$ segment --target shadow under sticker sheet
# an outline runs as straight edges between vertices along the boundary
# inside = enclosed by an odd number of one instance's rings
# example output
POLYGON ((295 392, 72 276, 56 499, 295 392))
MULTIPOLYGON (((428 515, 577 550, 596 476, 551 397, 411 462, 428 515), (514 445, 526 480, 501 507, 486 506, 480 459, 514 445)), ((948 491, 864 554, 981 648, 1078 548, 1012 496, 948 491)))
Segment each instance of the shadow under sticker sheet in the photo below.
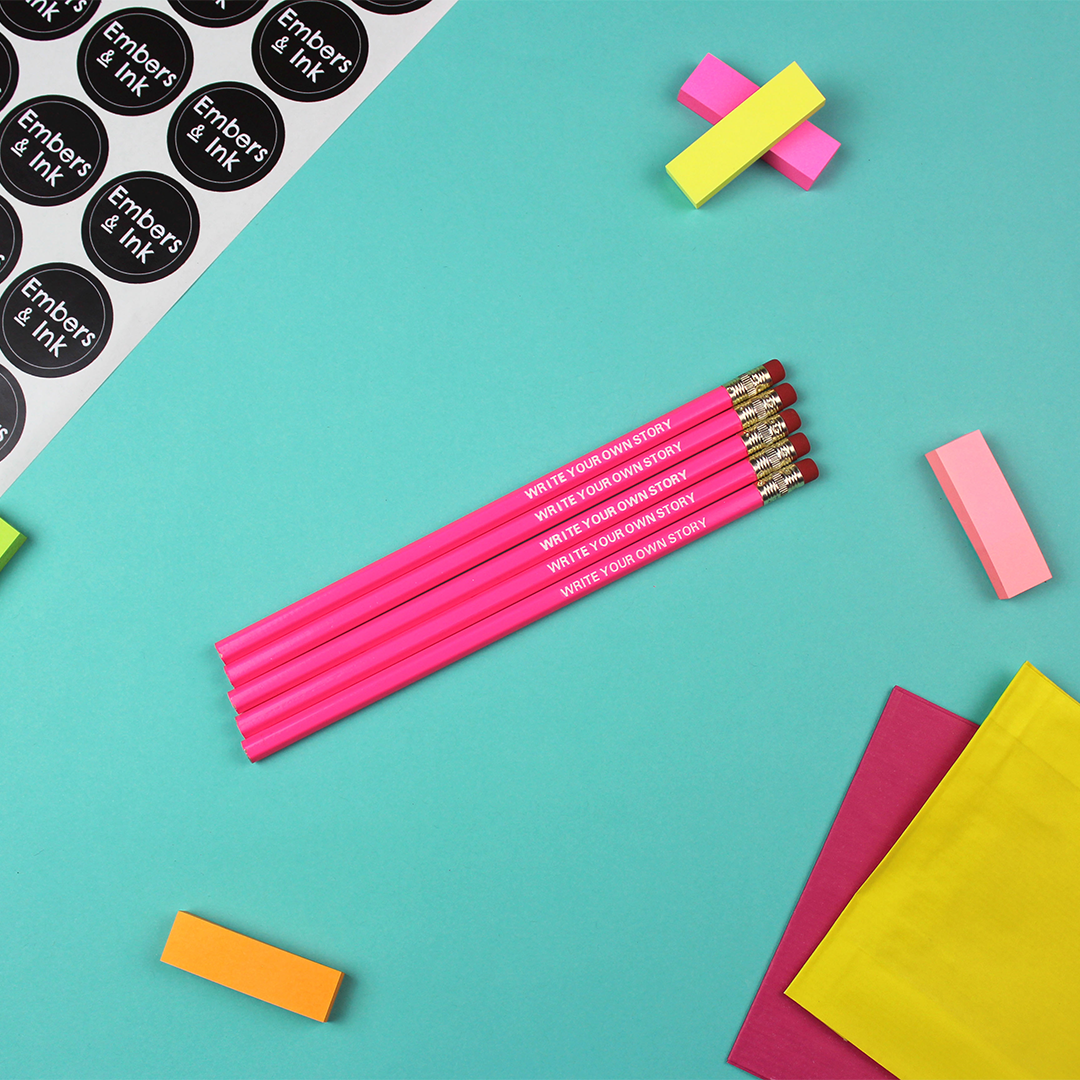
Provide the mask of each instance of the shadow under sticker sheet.
POLYGON ((134 6, 91 0, 11 0, 0 4, 0 495, 26 467, 159 319, 278 190, 452 6, 454 0, 178 0, 134 6))

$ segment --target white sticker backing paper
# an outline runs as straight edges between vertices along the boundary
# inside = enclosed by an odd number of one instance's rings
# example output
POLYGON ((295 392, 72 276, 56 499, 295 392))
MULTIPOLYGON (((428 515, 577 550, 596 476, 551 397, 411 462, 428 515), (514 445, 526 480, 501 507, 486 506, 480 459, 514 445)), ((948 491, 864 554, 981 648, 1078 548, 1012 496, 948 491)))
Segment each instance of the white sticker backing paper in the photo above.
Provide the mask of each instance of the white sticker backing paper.
POLYGON ((8 487, 159 319, 264 205, 449 9, 455 0, 177 0, 133 6, 94 0, 6 0, 0 4, 0 495, 8 487))

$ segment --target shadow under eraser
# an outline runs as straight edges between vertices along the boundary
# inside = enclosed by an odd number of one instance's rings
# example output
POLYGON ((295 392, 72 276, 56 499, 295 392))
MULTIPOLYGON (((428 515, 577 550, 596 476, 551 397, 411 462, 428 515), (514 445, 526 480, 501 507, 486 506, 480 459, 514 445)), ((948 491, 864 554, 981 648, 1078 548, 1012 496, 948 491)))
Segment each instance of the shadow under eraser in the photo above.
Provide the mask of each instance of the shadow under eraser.
POLYGON ((999 598, 1011 598, 1051 578, 1051 573, 1024 515, 981 432, 976 430, 926 454, 926 458, 981 561, 999 598))

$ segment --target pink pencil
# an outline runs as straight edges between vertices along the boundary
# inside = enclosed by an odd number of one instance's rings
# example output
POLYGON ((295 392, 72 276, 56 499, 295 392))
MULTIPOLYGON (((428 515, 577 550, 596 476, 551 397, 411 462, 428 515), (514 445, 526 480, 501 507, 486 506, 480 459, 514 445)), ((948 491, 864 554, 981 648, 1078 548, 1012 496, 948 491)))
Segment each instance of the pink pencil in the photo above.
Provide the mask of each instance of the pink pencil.
POLYGON ((778 409, 797 399, 793 387, 784 383, 744 404, 719 414, 659 446, 565 492, 554 501, 536 505, 531 510, 337 608, 227 665, 226 673, 237 690, 257 678, 426 591, 498 555, 556 523, 562 522, 631 484, 724 439, 741 432, 751 423, 774 416, 778 409))
POLYGON ((797 412, 787 410, 783 414, 685 459, 651 481, 613 497, 605 504, 580 511, 566 525, 524 542, 475 568, 244 684, 229 694, 244 736, 264 725, 258 706, 333 669, 392 638, 541 563, 558 559, 603 531, 724 469, 750 483, 767 471, 806 454, 810 447, 804 436, 794 435, 790 444, 785 439, 801 425, 797 412))
MULTIPOLYGON (((798 448, 787 439, 754 458, 738 462, 677 493, 668 492, 642 506, 634 507, 587 540, 579 539, 540 562, 374 648, 366 649, 279 695, 238 716, 238 726, 245 737, 295 716, 302 710, 539 591, 608 558, 608 552, 683 516, 695 507, 707 506, 764 478, 795 459, 798 448)), ((799 448, 810 449, 807 440, 801 436, 799 448)))
POLYGON ((610 553, 607 558, 570 579, 555 584, 319 702, 287 720, 260 731, 242 743, 251 762, 263 758, 473 652, 647 564, 731 522, 817 477, 815 462, 809 459, 780 471, 703 509, 698 509, 610 553))
POLYGON ((797 398, 789 384, 783 384, 742 405, 729 409, 645 453, 564 492, 554 501, 539 505, 365 594, 316 618, 226 666, 226 673, 236 688, 350 630, 529 539, 554 524, 568 520, 580 511, 692 454, 743 431, 747 425, 766 419, 797 398))
POLYGON ((639 453, 692 426, 748 400, 784 379, 784 368, 778 360, 774 360, 597 449, 572 462, 365 567, 216 643, 223 661, 229 663, 378 586, 526 511, 532 503, 601 473, 632 452, 639 453))

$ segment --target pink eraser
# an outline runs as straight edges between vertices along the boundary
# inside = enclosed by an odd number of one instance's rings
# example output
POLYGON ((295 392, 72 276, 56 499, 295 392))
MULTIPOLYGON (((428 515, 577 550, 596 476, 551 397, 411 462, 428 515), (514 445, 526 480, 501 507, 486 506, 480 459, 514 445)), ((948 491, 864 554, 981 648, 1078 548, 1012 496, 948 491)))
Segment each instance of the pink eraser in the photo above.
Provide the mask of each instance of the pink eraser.
POLYGON ((977 430, 926 454, 926 458, 989 576, 999 599, 1011 598, 1051 578, 1051 574, 1028 524, 981 432, 977 430))
MULTIPOLYGON (((760 87, 711 54, 707 54, 678 92, 678 100, 713 125, 754 93, 760 87)), ((839 142, 808 121, 804 121, 761 158, 805 190, 809 189, 840 146, 839 142)))

